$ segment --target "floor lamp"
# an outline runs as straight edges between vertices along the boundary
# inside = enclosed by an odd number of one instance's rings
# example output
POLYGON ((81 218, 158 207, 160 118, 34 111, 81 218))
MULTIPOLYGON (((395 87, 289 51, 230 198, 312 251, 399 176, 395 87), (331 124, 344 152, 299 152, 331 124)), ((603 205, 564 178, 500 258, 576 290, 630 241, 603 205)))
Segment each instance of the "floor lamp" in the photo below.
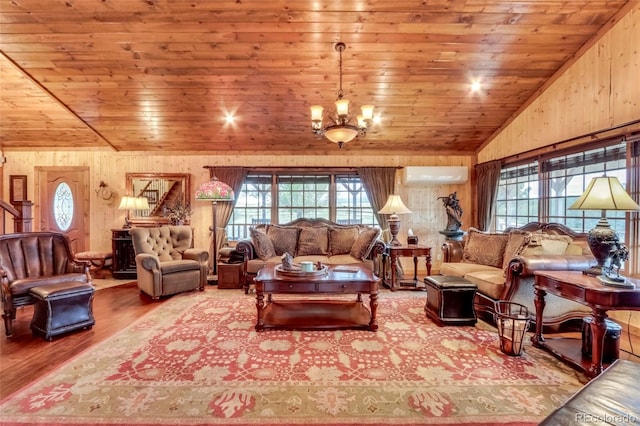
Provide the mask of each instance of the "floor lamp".
POLYGON ((234 201, 234 193, 232 188, 225 183, 220 181, 214 176, 211 180, 200 185, 195 192, 195 200, 212 201, 212 241, 210 249, 210 256, 211 266, 210 270, 211 274, 211 279, 207 281, 217 281, 217 256, 218 254, 217 239, 216 204, 221 201, 234 201))

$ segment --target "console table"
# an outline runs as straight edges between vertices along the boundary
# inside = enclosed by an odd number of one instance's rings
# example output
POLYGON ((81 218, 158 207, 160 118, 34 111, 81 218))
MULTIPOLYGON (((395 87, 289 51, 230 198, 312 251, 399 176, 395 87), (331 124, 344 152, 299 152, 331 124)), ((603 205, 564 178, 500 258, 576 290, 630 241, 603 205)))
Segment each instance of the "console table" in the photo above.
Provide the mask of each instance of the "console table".
MULTIPOLYGON (((416 289, 419 281, 417 275, 418 256, 425 256, 427 275, 431 275, 431 247, 417 245, 397 246, 390 246, 388 248, 390 258, 391 270, 391 290, 395 291, 403 288, 416 289), (398 257, 413 257, 414 265, 414 276, 412 281, 408 283, 401 281, 397 279, 397 262, 399 261, 398 257)), ((383 272, 383 276, 385 276, 387 272, 383 272)))
POLYGON ((132 237, 129 233, 129 229, 112 229, 112 250, 113 254, 112 267, 112 277, 118 279, 136 279, 137 275, 135 257, 135 253, 132 241, 132 237))
POLYGON ((605 319, 609 310, 640 310, 640 280, 630 280, 636 284, 636 289, 621 288, 602 285, 596 277, 585 275, 581 272, 569 271, 536 271, 535 276, 536 331, 532 338, 533 345, 546 350, 591 377, 595 377, 603 371, 602 355, 604 338, 606 331, 605 319), (591 307, 592 311, 591 331, 592 335, 592 356, 590 361, 582 357, 581 341, 574 339, 566 339, 558 338, 545 340, 542 334, 542 320, 545 303, 545 296, 547 292, 591 307))

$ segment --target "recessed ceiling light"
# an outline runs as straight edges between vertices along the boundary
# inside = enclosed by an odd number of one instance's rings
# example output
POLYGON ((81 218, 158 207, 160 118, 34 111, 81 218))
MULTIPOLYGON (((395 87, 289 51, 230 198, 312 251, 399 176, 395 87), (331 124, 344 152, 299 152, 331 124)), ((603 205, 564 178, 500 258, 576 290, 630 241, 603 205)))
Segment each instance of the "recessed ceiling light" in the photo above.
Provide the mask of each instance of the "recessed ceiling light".
POLYGON ((233 114, 231 113, 226 113, 225 116, 225 120, 227 124, 234 124, 235 120, 235 118, 233 114))
POLYGON ((480 91, 481 87, 481 84, 479 80, 474 80, 476 81, 472 81, 471 86, 471 90, 472 92, 476 92, 480 91))

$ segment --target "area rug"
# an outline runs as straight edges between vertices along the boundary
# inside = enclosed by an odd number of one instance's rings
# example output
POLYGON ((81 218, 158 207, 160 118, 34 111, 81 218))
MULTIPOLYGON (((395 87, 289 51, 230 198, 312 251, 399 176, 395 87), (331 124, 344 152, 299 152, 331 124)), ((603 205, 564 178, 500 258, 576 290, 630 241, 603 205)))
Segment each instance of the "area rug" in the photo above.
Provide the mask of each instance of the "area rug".
POLYGON ((4 425, 44 424, 157 425, 371 425, 394 424, 535 425, 583 385, 585 378, 529 344, 521 357, 510 357, 500 352, 497 333, 489 327, 438 327, 425 317, 423 292, 381 293, 378 311, 380 329, 376 332, 351 330, 307 331, 254 330, 256 311, 254 297, 236 292, 209 289, 175 296, 116 335, 71 360, 57 370, 0 402, 0 419, 4 425))

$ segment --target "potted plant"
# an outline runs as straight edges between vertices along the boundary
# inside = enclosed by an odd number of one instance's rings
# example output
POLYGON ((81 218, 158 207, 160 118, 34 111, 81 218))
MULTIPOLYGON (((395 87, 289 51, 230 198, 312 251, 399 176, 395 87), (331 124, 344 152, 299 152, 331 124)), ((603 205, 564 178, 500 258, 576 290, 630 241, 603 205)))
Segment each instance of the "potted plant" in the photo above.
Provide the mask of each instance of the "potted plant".
POLYGON ((173 205, 167 207, 166 213, 166 217, 168 217, 172 225, 181 225, 185 224, 185 221, 189 219, 192 213, 191 207, 188 203, 184 204, 181 200, 177 200, 173 205))

